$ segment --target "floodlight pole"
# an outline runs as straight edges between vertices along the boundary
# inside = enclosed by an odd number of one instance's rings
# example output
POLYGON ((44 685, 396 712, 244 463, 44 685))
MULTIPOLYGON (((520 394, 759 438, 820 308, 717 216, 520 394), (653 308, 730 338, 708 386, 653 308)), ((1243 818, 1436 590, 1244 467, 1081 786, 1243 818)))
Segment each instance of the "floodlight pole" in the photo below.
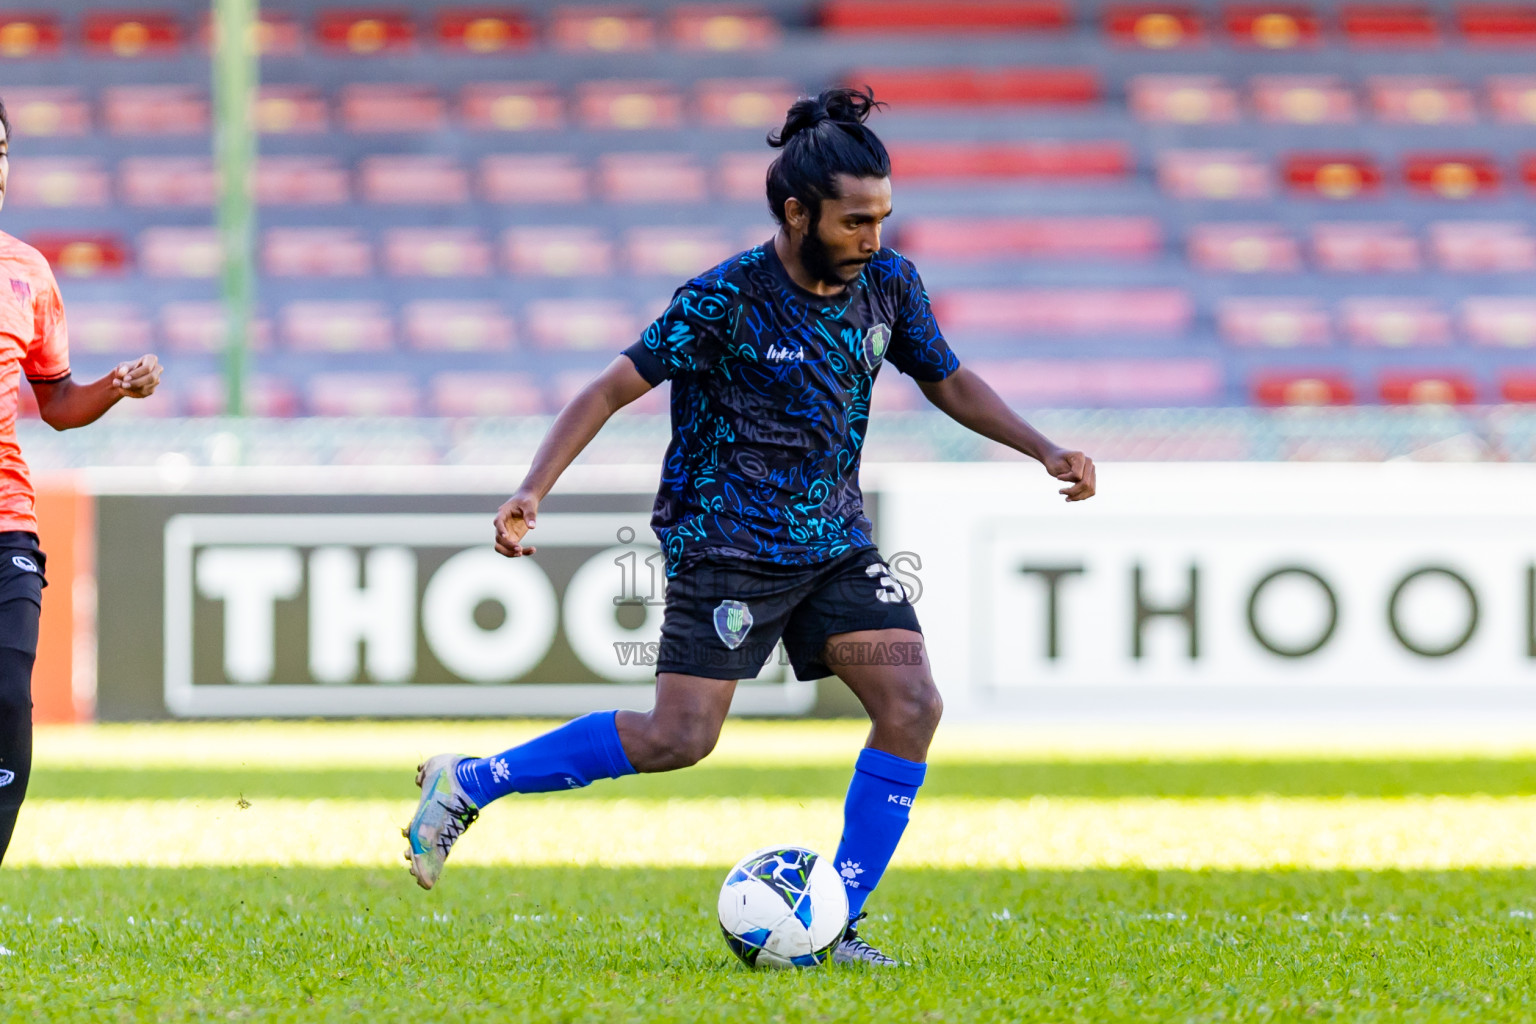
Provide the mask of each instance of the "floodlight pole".
POLYGON ((228 325, 224 353, 228 416, 241 418, 246 414, 245 387, 247 371, 250 327, 254 309, 254 207, 252 174, 257 142, 254 115, 259 72, 257 37, 259 0, 213 0, 213 87, 216 109, 214 148, 220 192, 219 221, 222 257, 222 296, 228 325))

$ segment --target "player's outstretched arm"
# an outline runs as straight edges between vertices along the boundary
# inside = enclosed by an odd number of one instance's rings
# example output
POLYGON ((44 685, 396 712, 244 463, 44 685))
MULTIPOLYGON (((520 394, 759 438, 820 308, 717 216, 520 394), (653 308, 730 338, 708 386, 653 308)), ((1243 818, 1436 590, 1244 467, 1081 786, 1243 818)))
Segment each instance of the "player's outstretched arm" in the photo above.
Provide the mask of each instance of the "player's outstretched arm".
POLYGON ((650 391, 653 386, 642 377, 629 357, 621 355, 571 400, 560 413, 539 446, 527 474, 514 495, 499 508, 495 521, 495 545, 498 552, 510 558, 534 554, 537 548, 521 544, 527 532, 535 527, 538 504, 553 487, 559 477, 596 435, 604 424, 616 411, 650 391))
POLYGON ((1096 490, 1096 473, 1092 460, 1082 452, 1062 448, 1046 438, 1013 411, 980 376, 963 366, 942 381, 934 383, 918 382, 931 403, 968 429, 1014 449, 1041 462, 1052 476, 1070 485, 1060 490, 1068 501, 1079 501, 1093 496, 1096 490))
POLYGON ((145 355, 134 361, 120 364, 108 375, 92 383, 80 384, 69 378, 53 382, 33 383, 41 417, 48 425, 60 431, 84 426, 95 422, 122 398, 148 398, 158 388, 162 370, 155 355, 145 355))

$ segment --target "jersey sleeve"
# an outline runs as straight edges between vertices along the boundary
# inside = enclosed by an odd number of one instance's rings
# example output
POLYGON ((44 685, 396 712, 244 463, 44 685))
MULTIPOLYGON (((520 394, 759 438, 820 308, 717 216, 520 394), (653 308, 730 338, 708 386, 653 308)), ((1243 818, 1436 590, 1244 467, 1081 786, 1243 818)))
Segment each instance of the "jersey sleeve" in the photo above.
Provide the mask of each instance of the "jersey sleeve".
POLYGON ((698 372, 708 368, 734 337, 739 306, 727 292, 694 281, 678 289, 666 311, 648 327, 639 341, 624 350, 645 380, 654 386, 681 375, 698 372))
POLYGON ((52 272, 45 265, 42 272, 34 278, 36 289, 33 297, 34 315, 33 337, 23 360, 22 369, 29 381, 40 383, 57 382, 70 376, 67 323, 62 299, 52 272))
POLYGON ((933 383, 944 380, 959 368, 959 360, 947 343, 933 315, 928 296, 915 267, 903 258, 897 258, 897 313, 887 358, 900 371, 919 381, 933 383))

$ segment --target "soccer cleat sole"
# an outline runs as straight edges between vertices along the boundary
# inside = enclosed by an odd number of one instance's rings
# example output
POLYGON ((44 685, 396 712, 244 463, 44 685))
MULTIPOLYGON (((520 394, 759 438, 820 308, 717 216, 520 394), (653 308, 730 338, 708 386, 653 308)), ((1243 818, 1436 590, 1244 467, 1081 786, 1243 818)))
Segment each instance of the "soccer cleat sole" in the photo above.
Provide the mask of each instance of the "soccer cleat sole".
MULTIPOLYGON (((419 868, 417 857, 408 844, 404 857, 409 866, 409 872, 421 889, 432 890, 434 882, 426 878, 419 868)), ((420 790, 424 780, 425 761, 418 764, 417 772, 414 778, 415 783, 420 790)), ((402 828, 401 833, 403 838, 409 839, 409 828, 402 828)))

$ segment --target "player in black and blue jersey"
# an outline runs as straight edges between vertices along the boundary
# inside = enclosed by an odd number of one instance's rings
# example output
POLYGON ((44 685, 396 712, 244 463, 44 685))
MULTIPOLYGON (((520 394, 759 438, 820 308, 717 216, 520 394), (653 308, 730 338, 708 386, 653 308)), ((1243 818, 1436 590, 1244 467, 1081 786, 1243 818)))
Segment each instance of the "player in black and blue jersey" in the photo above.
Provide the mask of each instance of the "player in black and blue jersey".
POLYGON ((855 926, 903 833, 941 710, 914 610, 874 546, 857 479, 872 387, 884 362, 913 377, 931 402, 966 427, 1040 461, 1072 502, 1095 494, 1095 469, 1087 455, 1055 446, 1016 415, 979 376, 962 367, 937 327, 915 266, 879 241, 891 207, 890 161, 884 146, 864 122, 875 104, 869 92, 839 89, 797 102, 770 144, 783 150, 767 174, 768 200, 781 229, 772 240, 736 256, 679 288, 666 312, 563 410, 542 442, 524 482, 495 516, 496 548, 509 558, 535 554, 524 542, 536 523, 539 502, 612 414, 653 388, 670 380, 672 432, 652 522, 665 553, 668 582, 653 711, 593 713, 492 758, 436 755, 418 768, 421 804, 406 832, 413 875, 425 889, 436 883, 452 845, 489 802, 508 794, 562 790, 637 772, 667 771, 693 765, 713 750, 738 680, 755 678, 782 638, 798 679, 838 675, 859 698, 874 723, 847 794, 843 835, 835 861, 847 887, 852 920, 835 959, 895 964, 859 937, 855 926), (862 656, 875 651, 912 651, 913 657, 862 656))

